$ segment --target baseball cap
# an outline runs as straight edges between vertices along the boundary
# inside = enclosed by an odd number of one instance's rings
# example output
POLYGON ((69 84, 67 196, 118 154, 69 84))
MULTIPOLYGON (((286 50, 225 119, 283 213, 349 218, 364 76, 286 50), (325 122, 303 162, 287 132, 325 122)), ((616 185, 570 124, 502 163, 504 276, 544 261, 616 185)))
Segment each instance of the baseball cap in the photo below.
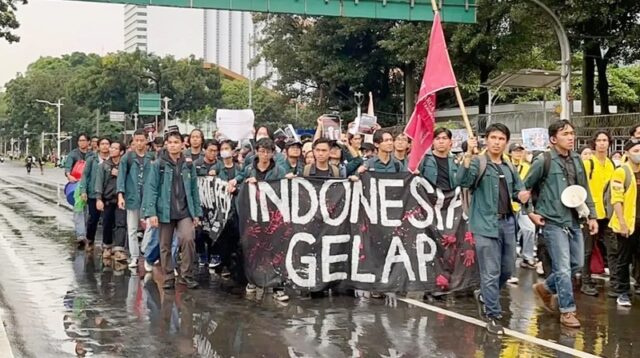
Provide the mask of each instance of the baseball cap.
POLYGON ((525 149, 523 145, 520 143, 512 143, 509 147, 509 153, 510 153, 517 150, 523 150, 525 149))

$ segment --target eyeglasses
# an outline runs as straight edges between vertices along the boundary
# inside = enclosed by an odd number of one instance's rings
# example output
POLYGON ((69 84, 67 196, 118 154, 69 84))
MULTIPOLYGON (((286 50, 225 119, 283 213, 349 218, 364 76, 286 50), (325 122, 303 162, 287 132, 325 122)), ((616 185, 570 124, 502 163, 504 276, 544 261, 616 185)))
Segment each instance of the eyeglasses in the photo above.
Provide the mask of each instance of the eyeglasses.
POLYGON ((259 149, 257 152, 260 154, 270 154, 274 151, 267 149, 259 149))

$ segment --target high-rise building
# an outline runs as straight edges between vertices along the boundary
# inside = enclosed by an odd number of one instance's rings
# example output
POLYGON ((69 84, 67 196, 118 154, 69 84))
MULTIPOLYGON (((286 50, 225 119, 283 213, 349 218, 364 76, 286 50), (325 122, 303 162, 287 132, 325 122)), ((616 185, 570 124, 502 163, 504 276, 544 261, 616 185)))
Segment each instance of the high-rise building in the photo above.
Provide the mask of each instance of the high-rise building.
POLYGON ((163 7, 150 7, 130 5, 125 5, 125 51, 134 51, 138 49, 159 55, 172 55, 178 58, 186 57, 193 55, 199 58, 203 58, 206 62, 215 64, 250 79, 259 79, 271 71, 270 65, 263 61, 253 68, 249 68, 249 64, 258 53, 254 39, 261 35, 258 26, 253 23, 252 14, 247 12, 219 10, 186 9, 163 7))
POLYGON ((147 10, 146 6, 131 5, 127 4, 124 8, 124 51, 131 52, 138 50, 147 51, 147 10))

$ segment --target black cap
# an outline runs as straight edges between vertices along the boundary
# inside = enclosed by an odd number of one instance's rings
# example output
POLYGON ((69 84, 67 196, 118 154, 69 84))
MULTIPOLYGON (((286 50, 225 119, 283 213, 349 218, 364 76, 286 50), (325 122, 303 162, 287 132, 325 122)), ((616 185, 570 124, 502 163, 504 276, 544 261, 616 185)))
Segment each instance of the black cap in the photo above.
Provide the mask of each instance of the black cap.
POLYGON ((295 145, 300 146, 298 147, 302 148, 302 143, 299 141, 295 139, 290 139, 285 142, 285 148, 288 148, 295 145))
POLYGON ((624 146, 624 150, 627 151, 634 147, 635 146, 640 144, 640 139, 632 138, 631 138, 625 142, 624 146))
POLYGON ((518 143, 512 143, 509 147, 509 153, 510 153, 517 150, 524 150, 525 148, 522 144, 518 143))

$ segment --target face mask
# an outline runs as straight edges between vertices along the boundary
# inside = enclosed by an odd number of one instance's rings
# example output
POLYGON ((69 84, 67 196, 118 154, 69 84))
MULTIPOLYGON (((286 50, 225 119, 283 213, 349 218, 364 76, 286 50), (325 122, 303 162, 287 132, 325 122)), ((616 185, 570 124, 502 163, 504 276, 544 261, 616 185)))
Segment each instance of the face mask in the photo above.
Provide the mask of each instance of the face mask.
POLYGON ((613 162, 616 167, 620 166, 621 162, 619 159, 614 159, 613 162))
POLYGON ((635 164, 640 164, 640 154, 629 154, 629 159, 635 164))
POLYGON ((260 135, 256 137, 256 141, 260 141, 259 140, 264 138, 268 138, 268 136, 260 135))
POLYGON ((232 152, 230 151, 222 151, 221 150, 220 155, 222 159, 226 159, 232 157, 232 152))

